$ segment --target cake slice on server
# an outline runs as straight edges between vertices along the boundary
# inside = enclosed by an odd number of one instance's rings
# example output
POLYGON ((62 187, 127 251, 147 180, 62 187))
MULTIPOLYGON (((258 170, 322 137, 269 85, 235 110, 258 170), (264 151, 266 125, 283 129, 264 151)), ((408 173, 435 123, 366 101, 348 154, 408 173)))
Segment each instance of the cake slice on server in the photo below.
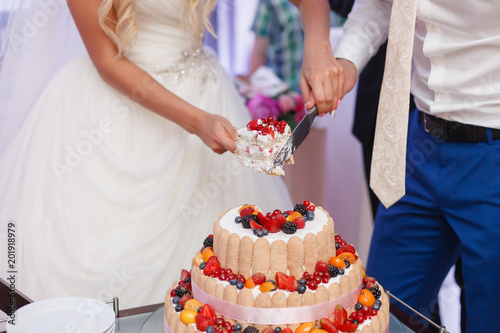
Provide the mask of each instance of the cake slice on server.
MULTIPOLYGON (((247 166, 256 171, 271 175, 284 175, 285 173, 282 165, 274 166, 274 159, 281 149, 291 136, 291 130, 288 124, 284 121, 277 121, 271 116, 266 119, 262 118, 250 121, 246 126, 237 130, 236 147, 235 154, 243 165, 247 166)), ((291 155, 284 164, 293 164, 293 158, 291 155)))

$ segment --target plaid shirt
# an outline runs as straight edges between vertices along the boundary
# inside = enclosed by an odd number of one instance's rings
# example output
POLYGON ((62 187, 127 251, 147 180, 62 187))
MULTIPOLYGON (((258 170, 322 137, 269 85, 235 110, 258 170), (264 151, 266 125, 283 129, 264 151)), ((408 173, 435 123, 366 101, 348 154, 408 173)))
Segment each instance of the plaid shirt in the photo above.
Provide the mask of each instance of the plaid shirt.
POLYGON ((303 49, 304 37, 299 18, 299 12, 297 8, 286 0, 259 0, 257 11, 252 28, 256 35, 269 38, 270 44, 267 50, 267 65, 283 80, 294 90, 301 91, 298 83, 303 56, 303 49))

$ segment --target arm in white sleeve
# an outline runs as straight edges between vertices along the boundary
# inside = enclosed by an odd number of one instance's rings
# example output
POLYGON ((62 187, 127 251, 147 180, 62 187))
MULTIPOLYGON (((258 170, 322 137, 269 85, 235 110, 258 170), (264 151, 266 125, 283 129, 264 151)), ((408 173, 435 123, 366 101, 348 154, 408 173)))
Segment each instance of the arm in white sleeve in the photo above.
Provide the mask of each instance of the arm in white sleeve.
POLYGON ((376 53, 378 49, 387 39, 392 2, 391 0, 356 0, 347 20, 344 25, 344 33, 337 44, 333 53, 336 58, 343 58, 349 60, 356 66, 358 76, 372 56, 376 53))

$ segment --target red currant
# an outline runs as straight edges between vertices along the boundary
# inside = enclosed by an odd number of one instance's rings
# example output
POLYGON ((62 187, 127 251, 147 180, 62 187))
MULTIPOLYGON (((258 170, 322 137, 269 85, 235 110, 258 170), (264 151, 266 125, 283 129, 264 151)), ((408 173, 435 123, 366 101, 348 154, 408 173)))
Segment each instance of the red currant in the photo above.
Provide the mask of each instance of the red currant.
POLYGON ((315 271, 313 275, 314 278, 320 277, 320 272, 316 271, 315 271))
POLYGON ((372 309, 370 313, 372 317, 373 316, 376 316, 378 312, 377 310, 373 309, 372 309))
POLYGON ((307 210, 311 211, 315 211, 315 206, 313 205, 311 205, 307 207, 307 210))
POLYGON ((282 212, 278 209, 277 209, 273 211, 273 214, 278 215, 278 214, 282 214, 282 212))
POLYGON ((313 281, 309 281, 307 284, 308 288, 312 290, 316 290, 318 286, 316 281, 312 280, 313 281))
POLYGON ((215 319, 215 325, 220 326, 222 326, 224 323, 225 322, 223 318, 218 317, 218 318, 215 319))
POLYGON ((227 321, 225 321, 223 325, 223 327, 229 331, 232 327, 231 323, 227 321))
POLYGON ((303 274, 303 278, 307 280, 311 279, 310 278, 310 274, 308 272, 304 272, 303 274))
POLYGON ((226 268, 228 269, 225 269, 225 274, 228 275, 232 274, 233 273, 231 269, 230 268, 226 268))
POLYGON ((326 275, 322 278, 321 282, 322 280, 322 283, 326 284, 328 283, 330 278, 329 279, 328 275, 326 275))
POLYGON ((225 281, 226 279, 226 274, 224 273, 219 273, 221 274, 217 277, 222 281, 225 281))
POLYGON ((317 284, 320 284, 322 280, 322 277, 318 276, 319 277, 315 277, 314 280, 317 284))
POLYGON ((175 289, 172 289, 171 293, 170 291, 170 296, 173 297, 175 297, 176 296, 175 289))
POLYGON ((351 313, 349 317, 350 320, 358 319, 358 313, 355 311, 351 313))
POLYGON ((267 121, 268 124, 271 124, 275 122, 275 119, 271 116, 269 116, 266 121, 267 121))
POLYGON ((306 200, 302 202, 304 203, 303 204, 307 207, 311 206, 310 205, 310 202, 306 200))
POLYGON ((237 279, 243 283, 247 282, 246 281, 245 277, 241 274, 239 274, 237 279))

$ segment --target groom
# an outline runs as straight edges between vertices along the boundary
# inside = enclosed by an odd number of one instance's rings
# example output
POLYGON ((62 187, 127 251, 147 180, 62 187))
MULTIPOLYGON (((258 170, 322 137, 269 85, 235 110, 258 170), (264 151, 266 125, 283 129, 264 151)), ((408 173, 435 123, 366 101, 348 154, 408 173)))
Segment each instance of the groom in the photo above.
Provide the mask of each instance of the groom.
MULTIPOLYGON (((458 255, 462 257, 468 332, 487 332, 500 324, 500 317, 488 315, 500 297, 500 290, 496 285, 500 277, 500 189, 500 69, 500 63, 495 61, 500 45, 499 7, 486 0, 465 0, 461 2, 418 0, 414 40, 412 80, 411 89, 418 109, 410 114, 406 158, 406 195, 388 209, 380 207, 376 218, 367 271, 398 296, 418 310, 429 312, 443 279, 458 255)), ((335 109, 341 98, 353 87, 357 75, 387 36, 392 2, 384 0, 357 0, 345 25, 345 33, 332 54, 328 49, 328 1, 291 0, 300 10, 305 34, 304 61, 301 77, 301 86, 308 107, 316 103, 320 112, 325 113, 335 109)))

